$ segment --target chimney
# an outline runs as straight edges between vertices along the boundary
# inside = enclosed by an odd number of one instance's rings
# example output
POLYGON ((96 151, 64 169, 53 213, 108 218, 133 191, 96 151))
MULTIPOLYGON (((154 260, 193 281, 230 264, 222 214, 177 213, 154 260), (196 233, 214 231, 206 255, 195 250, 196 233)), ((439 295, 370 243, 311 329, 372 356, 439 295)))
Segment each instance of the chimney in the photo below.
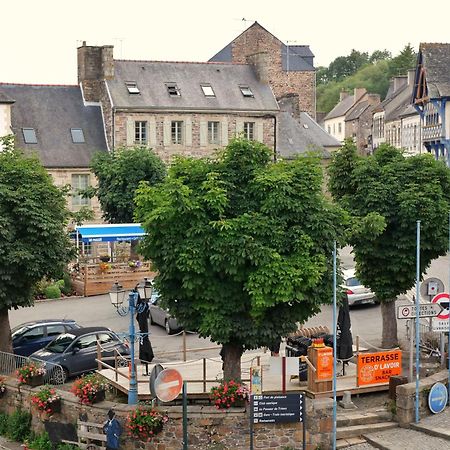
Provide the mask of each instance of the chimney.
POLYGON ((365 88, 354 88, 354 97, 353 104, 354 104, 358 103, 367 92, 365 88))
POLYGON ((394 93, 396 92, 404 86, 407 82, 407 77, 405 76, 397 76, 393 78, 394 88, 394 93))
POLYGON ((260 52, 247 56, 247 63, 252 66, 259 81, 266 84, 269 84, 269 68, 270 64, 269 57, 269 52, 260 52))
POLYGON ((292 117, 299 119, 300 117, 299 94, 295 93, 291 93, 283 96, 277 99, 279 106, 281 111, 284 111, 290 113, 292 117))
POLYGON ((339 101, 341 102, 346 98, 349 96, 348 92, 343 89, 342 89, 340 93, 340 97, 339 101))
POLYGON ((409 69, 407 73, 407 82, 408 86, 412 86, 414 84, 415 78, 415 73, 416 73, 415 69, 409 69))
POLYGON ((369 105, 374 106, 380 104, 380 95, 378 94, 368 94, 368 101, 369 105))

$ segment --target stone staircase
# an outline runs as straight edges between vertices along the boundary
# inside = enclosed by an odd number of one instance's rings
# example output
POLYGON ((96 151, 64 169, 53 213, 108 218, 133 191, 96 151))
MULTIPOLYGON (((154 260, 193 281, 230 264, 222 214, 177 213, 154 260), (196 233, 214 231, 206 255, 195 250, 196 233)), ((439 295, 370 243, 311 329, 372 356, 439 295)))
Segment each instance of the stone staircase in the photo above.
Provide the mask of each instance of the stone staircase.
POLYGON ((339 411, 337 417, 337 449, 343 449, 358 444, 366 442, 363 435, 382 432, 394 428, 399 427, 397 423, 392 421, 392 414, 382 407, 377 409, 361 410, 351 410, 339 411))

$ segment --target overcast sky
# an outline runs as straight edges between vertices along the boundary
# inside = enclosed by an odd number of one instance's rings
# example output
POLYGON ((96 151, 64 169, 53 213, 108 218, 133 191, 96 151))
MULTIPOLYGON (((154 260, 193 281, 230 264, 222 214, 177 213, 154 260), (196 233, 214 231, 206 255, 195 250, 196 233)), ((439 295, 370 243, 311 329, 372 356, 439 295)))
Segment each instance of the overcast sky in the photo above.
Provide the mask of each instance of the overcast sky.
POLYGON ((395 55, 409 42, 417 50, 420 42, 450 42, 450 32, 444 21, 450 17, 450 0, 430 0, 425 4, 409 0, 380 0, 373 2, 365 0, 323 0, 319 1, 291 0, 172 0, 168 1, 148 0, 0 0, 1 27, 0 52, 0 82, 52 84, 73 84, 77 83, 76 49, 84 39, 90 45, 114 45, 115 59, 169 60, 176 61, 206 61, 256 20, 281 40, 292 45, 308 44, 315 55, 315 66, 328 65, 336 56, 347 55, 353 49, 371 52, 376 49, 387 49, 395 55))

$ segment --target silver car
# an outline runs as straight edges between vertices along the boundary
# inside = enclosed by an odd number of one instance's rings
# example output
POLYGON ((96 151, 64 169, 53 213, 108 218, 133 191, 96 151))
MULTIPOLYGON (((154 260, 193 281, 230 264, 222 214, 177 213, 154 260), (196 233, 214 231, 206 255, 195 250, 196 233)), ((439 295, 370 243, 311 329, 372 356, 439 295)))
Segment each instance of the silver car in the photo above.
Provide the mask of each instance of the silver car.
POLYGON ((354 269, 347 269, 343 270, 344 284, 341 286, 346 294, 347 294, 349 306, 368 303, 378 304, 379 302, 374 293, 370 289, 366 287, 360 282, 356 276, 354 269))
POLYGON ((173 334, 176 332, 181 330, 182 328, 177 322, 176 318, 172 317, 167 309, 161 307, 160 302, 161 298, 159 292, 154 289, 151 298, 149 306, 149 315, 150 323, 159 325, 164 327, 168 335, 169 334, 173 334))

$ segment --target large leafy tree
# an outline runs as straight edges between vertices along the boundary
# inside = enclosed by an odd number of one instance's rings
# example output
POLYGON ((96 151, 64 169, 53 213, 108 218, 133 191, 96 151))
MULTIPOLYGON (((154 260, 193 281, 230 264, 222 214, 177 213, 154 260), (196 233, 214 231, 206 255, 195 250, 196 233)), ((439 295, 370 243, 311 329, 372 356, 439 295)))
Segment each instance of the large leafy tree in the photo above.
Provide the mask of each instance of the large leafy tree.
POLYGON ((64 193, 53 185, 52 180, 36 157, 25 157, 22 153, 8 145, 0 154, 0 351, 12 351, 9 317, 9 309, 33 305, 32 294, 35 283, 44 277, 55 278, 61 277, 63 269, 73 254, 66 227, 68 215, 64 193))
POLYGON ((354 144, 347 142, 335 157, 330 169, 330 190, 334 198, 356 218, 359 225, 355 228, 350 240, 354 252, 357 272, 362 282, 373 290, 380 301, 383 322, 382 339, 382 346, 388 348, 398 345, 395 306, 395 298, 414 286, 416 273, 416 221, 421 220, 421 274, 427 268, 432 260, 445 253, 448 245, 448 216, 450 196, 450 172, 445 165, 428 154, 411 157, 404 157, 401 151, 389 145, 381 145, 372 156, 364 158, 358 156, 354 144), (372 219, 373 228, 363 227, 368 218, 372 219))
POLYGON ((136 199, 138 219, 144 224, 147 235, 140 250, 152 261, 159 272, 156 283, 171 312, 187 327, 197 329, 201 335, 223 345, 225 379, 240 379, 240 358, 244 350, 272 345, 296 328, 296 322, 303 322, 320 310, 320 305, 330 300, 332 291, 332 267, 331 260, 333 240, 340 239, 346 216, 341 209, 331 204, 322 192, 322 172, 319 160, 311 155, 291 162, 270 163, 270 151, 264 145, 237 138, 215 159, 178 159, 170 169, 167 179, 158 186, 141 185, 136 199))
POLYGON ((91 167, 98 180, 98 186, 88 194, 97 196, 101 205, 104 217, 109 223, 129 223, 133 221, 134 205, 134 196, 140 181, 146 181, 153 185, 163 180, 166 172, 165 166, 161 159, 150 149, 139 147, 133 148, 120 148, 113 153, 105 152, 99 152, 94 155, 91 163, 91 167))

